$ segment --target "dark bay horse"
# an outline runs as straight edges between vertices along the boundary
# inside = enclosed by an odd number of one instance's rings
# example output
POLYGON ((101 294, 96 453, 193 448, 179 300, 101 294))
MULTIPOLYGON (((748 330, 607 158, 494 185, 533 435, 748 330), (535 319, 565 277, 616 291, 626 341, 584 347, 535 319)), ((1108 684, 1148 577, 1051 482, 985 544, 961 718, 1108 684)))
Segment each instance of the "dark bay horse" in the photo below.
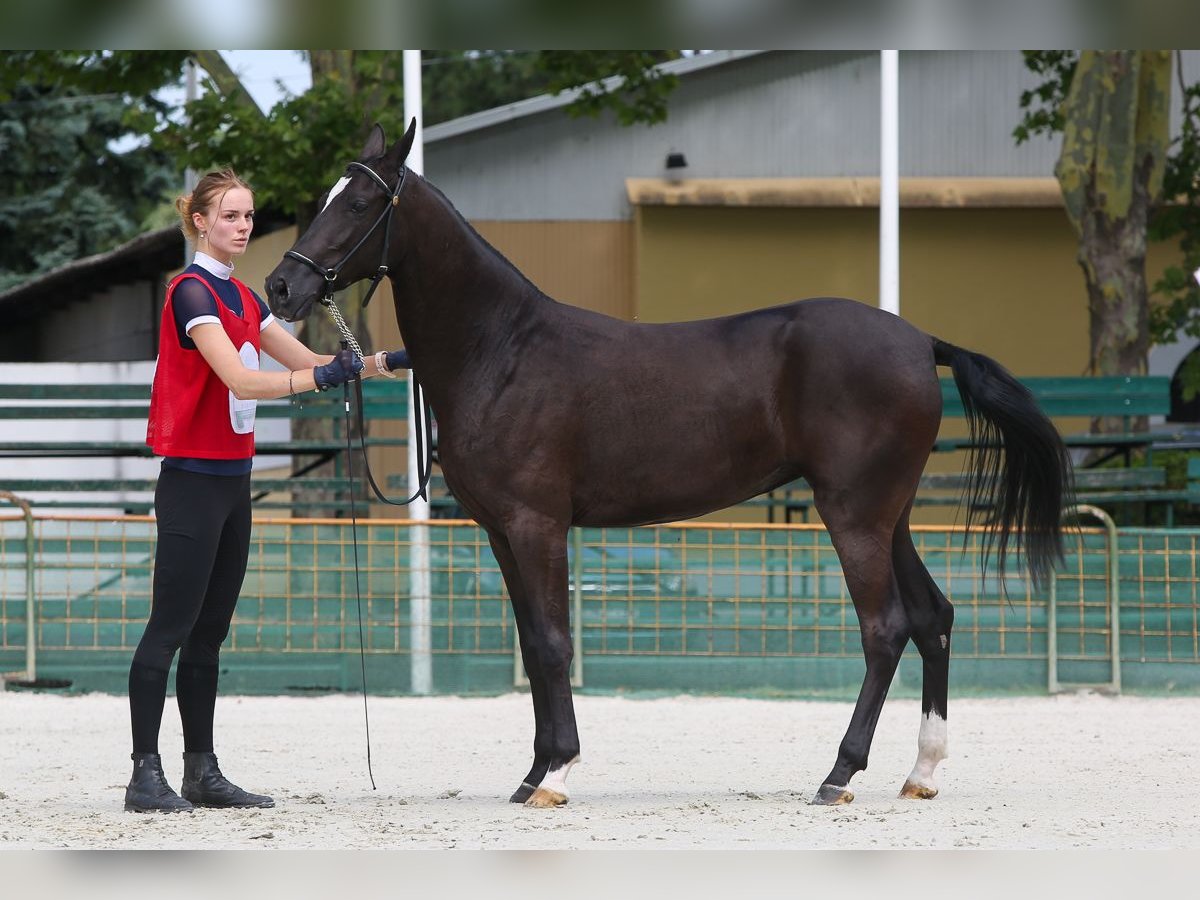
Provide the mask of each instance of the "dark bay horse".
POLYGON ((265 282, 270 307, 288 321, 305 317, 325 292, 377 274, 381 258, 392 281, 400 331, 438 421, 440 460, 448 487, 486 532, 509 591, 535 710, 534 761, 511 800, 549 807, 567 802, 566 777, 580 750, 569 677, 572 649, 568 618, 567 534, 570 526, 629 526, 676 521, 728 507, 803 475, 839 557, 858 618, 866 664, 865 680, 834 765, 812 799, 821 805, 850 802, 850 778, 866 766, 877 719, 903 650, 911 638, 923 659, 923 698, 916 764, 900 794, 929 799, 937 793, 933 770, 946 754, 946 719, 952 609, 915 551, 908 524, 914 493, 939 429, 941 398, 936 366, 951 367, 977 443, 968 496, 971 509, 988 509, 991 545, 1001 569, 1011 540, 1023 542, 1023 557, 1035 580, 1043 580, 1062 551, 1061 509, 1070 482, 1067 457, 1057 432, 1021 384, 994 361, 924 334, 896 316, 848 299, 813 299, 710 320, 672 324, 634 324, 556 302, 545 295, 475 232, 435 187, 405 167, 416 123, 390 149, 378 125, 309 228, 265 282))

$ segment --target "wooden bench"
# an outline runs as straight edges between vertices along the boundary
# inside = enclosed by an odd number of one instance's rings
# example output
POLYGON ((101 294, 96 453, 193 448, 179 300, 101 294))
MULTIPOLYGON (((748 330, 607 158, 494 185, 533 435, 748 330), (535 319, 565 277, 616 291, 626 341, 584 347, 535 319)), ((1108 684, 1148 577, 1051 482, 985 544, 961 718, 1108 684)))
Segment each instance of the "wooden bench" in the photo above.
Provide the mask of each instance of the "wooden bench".
MULTIPOLYGON (((99 458, 152 460, 155 456, 142 437, 149 407, 149 384, 6 384, 0 386, 0 468, 6 460, 56 460, 64 463, 14 464, 0 469, 0 488, 19 494, 66 494, 70 497, 40 499, 33 504, 39 508, 120 508, 132 513, 149 511, 157 473, 147 472, 142 477, 106 476, 96 473, 99 458), (62 439, 52 434, 56 423, 80 422, 95 423, 95 431, 87 436, 62 439), (63 476, 60 471, 69 468, 86 474, 63 476), (152 495, 132 498, 110 496, 127 494, 152 495), (39 427, 45 425, 47 436, 38 438, 39 427), (104 436, 121 431, 122 437, 104 436)), ((253 494, 256 509, 292 509, 328 505, 328 501, 299 501, 296 497, 279 498, 279 492, 345 490, 341 467, 346 451, 343 391, 335 390, 323 393, 309 392, 296 399, 260 401, 256 412, 260 421, 329 418, 334 421, 334 436, 327 440, 257 440, 256 457, 280 457, 280 465, 289 465, 288 457, 300 457, 304 463, 290 477, 254 477, 253 494), (338 477, 306 474, 331 460, 338 469, 338 477)), ((406 420, 407 411, 407 380, 371 379, 363 383, 364 417, 371 423, 406 420)), ((405 446, 405 439, 371 436, 366 439, 367 447, 405 446)), ((355 458, 353 467, 361 474, 361 457, 355 458)))
MULTIPOLYGON (((1168 487, 1166 469, 1152 465, 1154 451, 1174 448, 1193 449, 1181 433, 1164 429, 1135 430, 1139 419, 1170 412, 1170 379, 1157 376, 1125 377, 1031 378, 1021 380, 1030 388, 1042 409, 1055 420, 1103 417, 1120 418, 1124 429, 1113 433, 1068 432, 1062 437, 1069 450, 1099 450, 1073 471, 1077 502, 1113 507, 1140 503, 1164 505, 1168 528, 1174 523, 1174 503, 1200 504, 1200 460, 1189 459, 1187 483, 1181 487, 1168 487), (1146 464, 1132 465, 1135 452, 1145 450, 1146 464), (1119 456, 1125 465, 1121 467, 1107 465, 1119 456)), ((748 502, 768 509, 768 521, 774 521, 777 514, 790 523, 795 516, 807 521, 813 498, 809 487, 802 479, 748 502)), ((958 506, 968 479, 965 474, 927 472, 922 476, 914 506, 958 506)), ((942 378, 943 421, 964 421, 964 410, 953 378, 942 378)), ((973 447, 969 436, 939 437, 932 449, 936 452, 966 451, 973 447)))

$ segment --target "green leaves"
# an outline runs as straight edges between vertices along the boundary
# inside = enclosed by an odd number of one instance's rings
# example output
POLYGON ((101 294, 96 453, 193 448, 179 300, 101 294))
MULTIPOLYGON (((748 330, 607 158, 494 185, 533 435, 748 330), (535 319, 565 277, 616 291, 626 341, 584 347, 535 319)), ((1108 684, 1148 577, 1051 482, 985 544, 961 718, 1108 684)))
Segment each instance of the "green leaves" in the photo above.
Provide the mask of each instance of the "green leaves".
POLYGON ((82 54, 31 52, 19 53, 0 70, 0 180, 6 187, 0 198, 0 291, 73 260, 108 250, 141 232, 144 221, 180 181, 162 154, 143 146, 120 149, 118 142, 129 136, 130 115, 153 116, 153 111, 115 90, 101 90, 90 76, 82 77, 78 69, 82 54))
MULTIPOLYGON (((315 200, 356 156, 370 127, 379 121, 393 139, 404 131, 401 53, 393 51, 309 51, 315 82, 310 90, 263 112, 249 102, 235 75, 215 51, 11 51, 0 68, 0 177, 18 187, 0 200, 0 286, 24 279, 29 272, 105 249, 136 234, 145 221, 169 219, 162 208, 181 185, 184 167, 203 172, 225 165, 234 167, 256 187, 257 203, 297 217, 303 228, 315 211, 315 200), (181 83, 184 63, 190 54, 209 67, 209 91, 182 109, 168 105, 155 92, 181 83), (138 137, 142 145, 132 150, 113 150, 115 140, 138 137)), ((678 80, 654 70, 653 65, 679 56, 678 51, 431 51, 424 70, 427 124, 541 94, 584 88, 567 113, 593 116, 611 108, 621 125, 662 122, 667 116, 667 100, 678 80)))
POLYGON ((1034 89, 1023 91, 1019 101, 1020 109, 1026 110, 1020 123, 1014 129, 1013 134, 1018 145, 1028 140, 1035 134, 1051 135, 1062 130, 1064 123, 1062 108, 1071 84, 1078 58, 1078 51, 1065 50, 1061 51, 1023 51, 1026 67, 1046 79, 1034 89))
POLYGON ((620 124, 627 126, 639 123, 652 125, 666 120, 668 97, 678 84, 677 76, 664 74, 653 67, 671 56, 656 51, 541 51, 540 65, 549 75, 549 89, 556 94, 574 88, 581 88, 582 92, 567 108, 571 116, 597 116, 607 108, 614 112, 620 124), (610 89, 599 82, 612 77, 618 82, 610 89))

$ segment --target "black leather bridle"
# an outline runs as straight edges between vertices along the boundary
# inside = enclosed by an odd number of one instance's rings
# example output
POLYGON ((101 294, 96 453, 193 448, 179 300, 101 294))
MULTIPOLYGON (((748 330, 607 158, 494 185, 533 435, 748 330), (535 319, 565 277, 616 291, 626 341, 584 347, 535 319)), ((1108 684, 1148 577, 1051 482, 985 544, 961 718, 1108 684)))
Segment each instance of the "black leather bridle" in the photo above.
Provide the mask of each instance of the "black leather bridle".
MULTIPOLYGON (((381 225, 385 226, 382 256, 376 272, 371 278, 371 286, 361 304, 365 308, 379 284, 389 271, 387 262, 392 214, 397 207, 409 170, 407 166, 401 165, 394 190, 373 170, 363 163, 355 161, 348 164, 346 171, 358 170, 366 173, 383 192, 390 197, 390 201, 371 227, 345 256, 333 267, 325 267, 291 248, 283 255, 301 262, 325 279, 325 294, 320 302, 329 309, 345 338, 343 345, 349 345, 361 358, 361 353, 333 300, 333 285, 344 267, 381 225)), ((410 369, 414 415, 420 415, 414 437, 418 463, 418 484, 414 493, 402 502, 386 497, 378 486, 367 463, 361 379, 354 377, 359 432, 366 477, 377 498, 383 503, 400 506, 406 505, 419 498, 427 499, 432 467, 432 414, 414 370, 410 369)), ((350 399, 347 394, 347 413, 350 399)), ((349 382, 345 386, 348 394, 349 382)))
POLYGON ((384 239, 381 259, 377 271, 371 278, 371 286, 361 304, 366 307, 379 284, 389 271, 386 263, 390 241, 390 229, 392 213, 399 204, 399 199, 409 170, 407 166, 401 165, 394 191, 374 170, 362 163, 355 161, 348 164, 346 171, 357 170, 366 173, 385 194, 390 196, 390 202, 371 227, 351 250, 334 266, 327 268, 291 248, 283 256, 298 260, 323 277, 326 283, 325 294, 321 301, 323 305, 329 306, 333 297, 333 285, 343 268, 370 238, 380 225, 384 224, 384 239))

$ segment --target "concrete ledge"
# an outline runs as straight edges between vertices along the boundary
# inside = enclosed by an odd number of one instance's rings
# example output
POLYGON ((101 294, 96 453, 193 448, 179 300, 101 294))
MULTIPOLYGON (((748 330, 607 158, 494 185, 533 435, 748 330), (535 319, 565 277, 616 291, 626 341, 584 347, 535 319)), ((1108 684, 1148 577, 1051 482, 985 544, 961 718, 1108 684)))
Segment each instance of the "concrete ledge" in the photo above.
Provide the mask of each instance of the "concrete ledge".
MULTIPOLYGON (((879 202, 879 178, 741 178, 668 180, 640 178, 625 179, 628 201, 635 206, 811 207, 877 207, 879 202)), ((1055 178, 900 178, 900 205, 909 208, 1049 208, 1063 206, 1060 190, 1055 178)))

